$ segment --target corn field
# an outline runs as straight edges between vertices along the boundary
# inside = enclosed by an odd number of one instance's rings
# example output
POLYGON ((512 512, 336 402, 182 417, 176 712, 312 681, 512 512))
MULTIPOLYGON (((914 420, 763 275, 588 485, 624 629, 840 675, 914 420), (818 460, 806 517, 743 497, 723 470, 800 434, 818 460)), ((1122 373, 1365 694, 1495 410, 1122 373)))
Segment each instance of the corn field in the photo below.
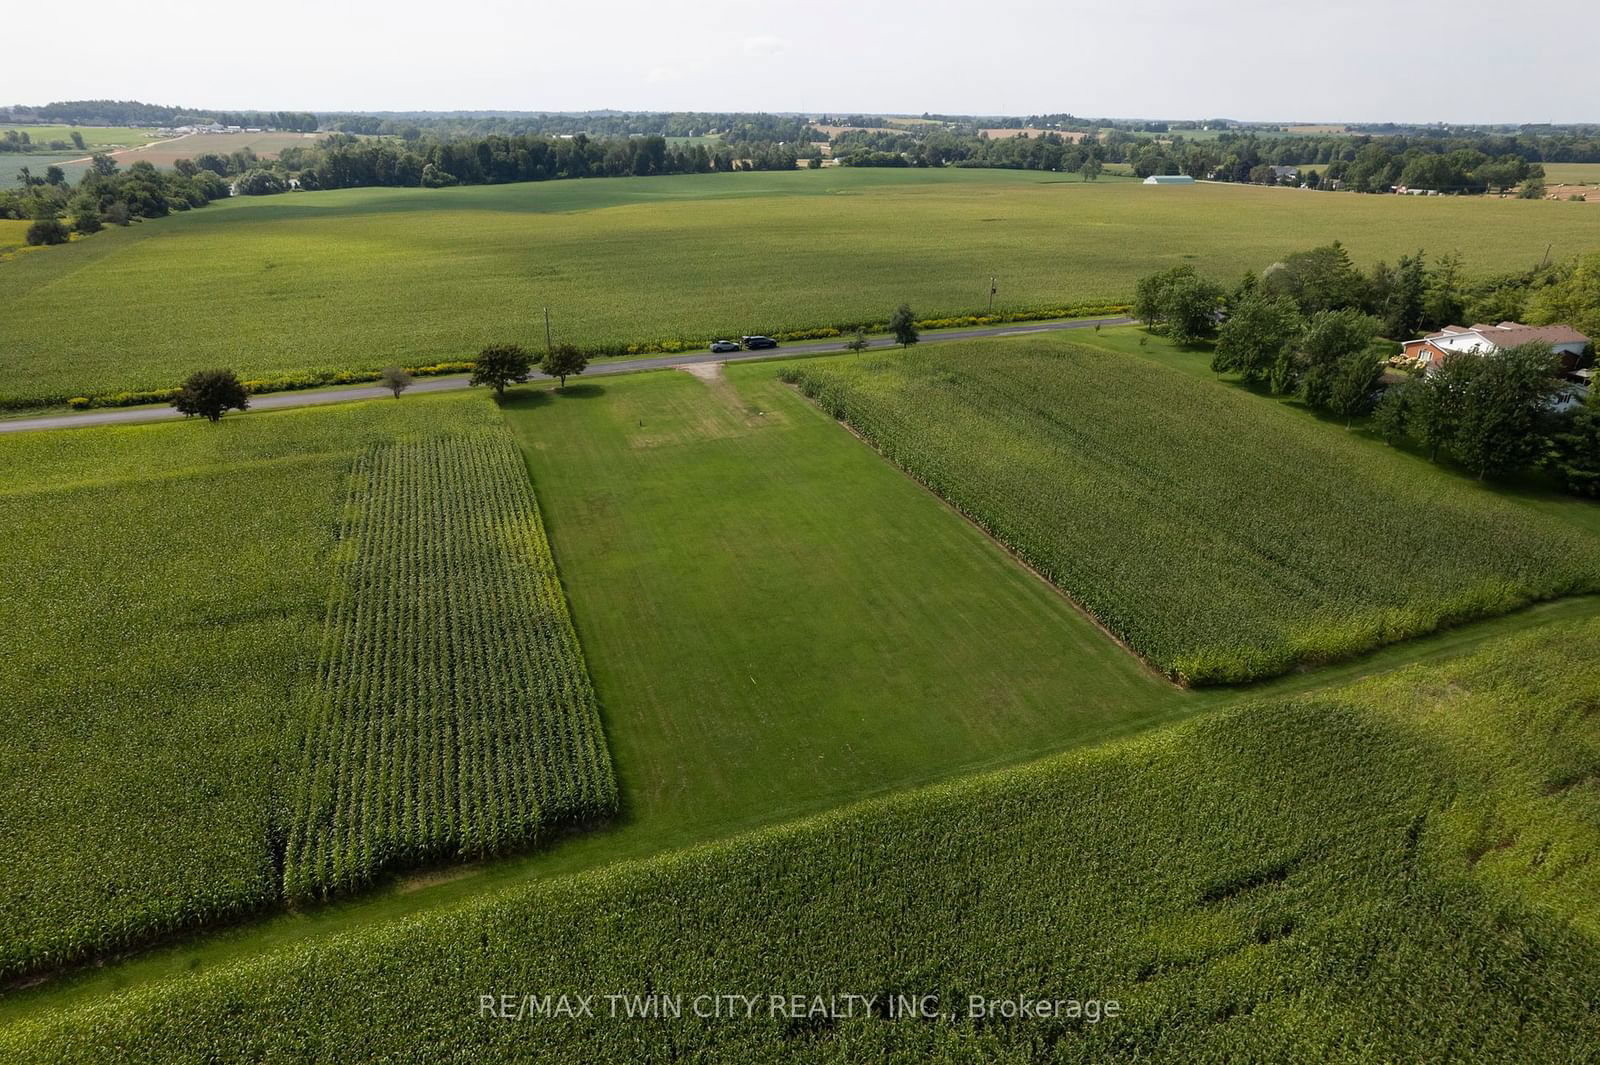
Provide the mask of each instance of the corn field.
POLYGON ((1256 702, 999 773, 982 774, 675 853, 520 885, 458 907, 358 928, 0 1028, 0 1059, 11 1065, 97 1061, 185 1063, 346 1061, 858 1063, 999 1062, 1502 1062, 1511 1065, 1592 1061, 1600 995, 1599 794, 1593 776, 1600 747, 1600 683, 1591 665, 1600 627, 1592 617, 1502 638, 1461 657, 1296 699, 1256 702), (971 996, 1117 1001, 1116 1018, 973 1019, 971 996), (480 995, 595 995, 592 1016, 505 1019, 482 1012, 480 995), (772 1016, 767 995, 878 995, 878 1006, 844 1018, 772 1016), (604 995, 682 996, 681 1018, 614 1016, 604 995), (695 995, 758 995, 756 1016, 695 1016, 695 995), (954 1017, 889 1016, 884 1001, 932 994, 954 1017))
POLYGON ((784 373, 828 413, 848 423, 889 458, 1023 557, 1141 655, 1171 676, 1195 684, 1240 682, 1362 652, 1460 621, 1500 613, 1536 600, 1600 589, 1600 562, 1575 530, 1452 474, 1398 456, 1380 445, 1270 401, 1145 360, 1050 339, 952 346, 895 357, 857 357, 793 367, 784 373))
POLYGON ((289 898, 323 896, 360 887, 385 870, 428 862, 493 855, 534 841, 554 827, 603 818, 616 809, 616 791, 594 697, 520 455, 508 432, 503 429, 372 447, 357 461, 340 535, 337 566, 307 719, 296 806, 289 828, 283 873, 289 898))

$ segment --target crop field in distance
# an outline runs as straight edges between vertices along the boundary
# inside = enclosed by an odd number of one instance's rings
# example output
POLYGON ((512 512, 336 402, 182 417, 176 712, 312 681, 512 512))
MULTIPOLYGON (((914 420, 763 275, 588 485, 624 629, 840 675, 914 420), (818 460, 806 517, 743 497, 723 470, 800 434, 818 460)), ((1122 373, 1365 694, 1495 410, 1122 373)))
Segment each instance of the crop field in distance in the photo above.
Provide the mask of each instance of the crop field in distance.
POLYGON ((1408 463, 1324 424, 1221 383, 1199 380, 1155 363, 1056 338, 1022 338, 941 346, 899 356, 865 355, 794 363, 785 373, 821 406, 872 441, 883 453, 1007 544, 1154 664, 1189 683, 1233 683, 1278 673, 1300 664, 1343 658, 1451 623, 1600 588, 1600 568, 1585 537, 1554 519, 1527 512, 1449 473, 1408 463))
POLYGON ((60 963, 280 904, 285 848, 292 896, 329 894, 402 864, 506 851, 558 826, 605 817, 614 807, 614 786, 592 696, 520 459, 496 411, 471 395, 252 416, 221 428, 195 423, 0 437, 0 529, 16 567, 0 596, 0 730, 0 818, 7 826, 6 864, 31 870, 0 885, 0 977, 60 963), (406 685, 406 700, 383 698, 392 685, 406 685))
POLYGON ((1421 665, 1301 698, 1261 701, 1028 766, 868 803, 672 857, 523 886, 455 910, 276 952, 69 1013, 43 1016, 0 1030, 0 1053, 15 1064, 80 1062, 112 1037, 124 1057, 171 1062, 259 1059, 330 1060, 358 1045, 369 1056, 406 1059, 424 1031, 430 1051, 467 1061, 522 1057, 577 1063, 671 1053, 748 1062, 806 1061, 1025 1057, 1045 1033, 1058 1060, 1302 1061, 1356 1055, 1371 1060, 1453 1060, 1467 1047, 1477 1060, 1568 1060, 1592 1039, 1592 1002, 1600 992, 1597 760, 1600 756, 1600 686, 1589 668, 1600 620, 1538 626, 1442 664, 1421 665), (959 1019, 942 1023, 879 1011, 841 1019, 617 1020, 604 1011, 557 1022, 503 1023, 471 1013, 449 989, 760 986, 777 971, 807 987, 855 986, 892 996, 903 972, 959 1019), (1119 1016, 1022 1023, 971 1018, 969 997, 1012 986, 1080 989, 1118 1002, 1119 1016))
POLYGON ((903 299, 927 317, 983 310, 991 276, 997 277, 999 310, 1125 301, 1137 277, 1167 265, 1192 262, 1227 280, 1296 250, 1341 238, 1359 263, 1415 252, 1460 251, 1468 271, 1500 271, 1600 244, 1600 214, 1545 201, 1359 196, 1231 185, 1154 188, 1132 183, 1088 183, 1021 171, 903 171, 832 168, 824 171, 573 181, 431 190, 366 189, 234 200, 16 259, 0 277, 0 406, 58 403, 76 395, 172 386, 202 350, 249 377, 301 370, 337 370, 469 358, 487 342, 543 343, 541 307, 550 306, 559 339, 594 348, 675 340, 697 347, 713 336, 791 330, 879 319, 903 299))
POLYGON ((0 124, 0 133, 9 130, 26 133, 34 144, 45 145, 55 141, 66 142, 72 151, 71 134, 76 131, 83 137, 86 151, 92 152, 115 148, 134 148, 159 139, 150 128, 93 126, 58 124, 34 125, 12 124, 0 124))

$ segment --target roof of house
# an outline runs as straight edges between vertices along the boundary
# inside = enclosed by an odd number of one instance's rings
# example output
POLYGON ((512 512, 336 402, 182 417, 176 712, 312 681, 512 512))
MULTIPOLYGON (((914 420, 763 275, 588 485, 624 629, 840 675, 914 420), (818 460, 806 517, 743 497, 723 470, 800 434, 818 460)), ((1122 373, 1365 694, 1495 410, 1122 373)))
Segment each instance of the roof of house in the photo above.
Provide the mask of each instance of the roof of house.
POLYGON ((1512 347, 1529 342, 1540 341, 1551 344, 1586 343, 1590 340, 1587 336, 1567 325, 1529 326, 1514 322, 1507 321, 1496 324, 1477 323, 1470 327, 1451 325, 1439 331, 1426 335, 1425 340, 1436 340, 1475 334, 1487 343, 1499 348, 1512 347))

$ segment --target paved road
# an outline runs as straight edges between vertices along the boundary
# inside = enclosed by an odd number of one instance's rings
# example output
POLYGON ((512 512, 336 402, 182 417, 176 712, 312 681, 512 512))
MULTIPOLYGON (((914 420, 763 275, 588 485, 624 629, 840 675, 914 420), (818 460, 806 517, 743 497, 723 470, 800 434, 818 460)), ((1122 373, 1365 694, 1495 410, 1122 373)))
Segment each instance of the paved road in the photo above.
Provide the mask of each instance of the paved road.
MULTIPOLYGON (((798 355, 840 352, 844 341, 838 339, 787 344, 774 351, 745 351, 716 355, 704 351, 682 355, 609 360, 591 363, 584 377, 629 373, 711 361, 735 361, 798 355)), ((150 406, 0 420, 0 432, 71 428, 156 421, 182 417, 169 406, 150 406)), ((924 336, 923 344, 958 340, 1132 324, 1133 319, 1120 317, 1064 321, 1021 323, 948 331, 924 336)), ((388 397, 389 391, 377 385, 263 394, 251 398, 250 410, 280 409, 388 397)), ((467 375, 417 379, 408 390, 410 394, 457 390, 469 387, 467 375)), ((891 337, 870 338, 869 348, 893 347, 891 337)), ((544 374, 534 374, 533 380, 549 380, 544 374)))

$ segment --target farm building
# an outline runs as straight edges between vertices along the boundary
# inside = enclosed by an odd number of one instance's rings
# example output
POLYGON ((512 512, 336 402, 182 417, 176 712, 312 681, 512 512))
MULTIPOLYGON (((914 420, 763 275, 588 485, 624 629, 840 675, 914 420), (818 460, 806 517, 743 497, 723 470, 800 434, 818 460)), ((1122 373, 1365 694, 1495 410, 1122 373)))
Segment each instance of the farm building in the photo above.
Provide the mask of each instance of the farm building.
POLYGON ((1147 185, 1185 185, 1195 183, 1195 178, 1185 175, 1151 175, 1142 182, 1147 185))
POLYGON ((1422 338, 1402 343, 1403 361, 1414 364, 1425 371, 1435 370, 1448 354, 1469 353, 1485 354, 1531 342, 1540 341, 1550 344, 1554 352, 1561 357, 1563 372, 1570 372, 1591 341, 1588 337, 1569 326, 1555 325, 1535 327, 1505 320, 1497 325, 1478 324, 1468 327, 1452 325, 1422 338))

